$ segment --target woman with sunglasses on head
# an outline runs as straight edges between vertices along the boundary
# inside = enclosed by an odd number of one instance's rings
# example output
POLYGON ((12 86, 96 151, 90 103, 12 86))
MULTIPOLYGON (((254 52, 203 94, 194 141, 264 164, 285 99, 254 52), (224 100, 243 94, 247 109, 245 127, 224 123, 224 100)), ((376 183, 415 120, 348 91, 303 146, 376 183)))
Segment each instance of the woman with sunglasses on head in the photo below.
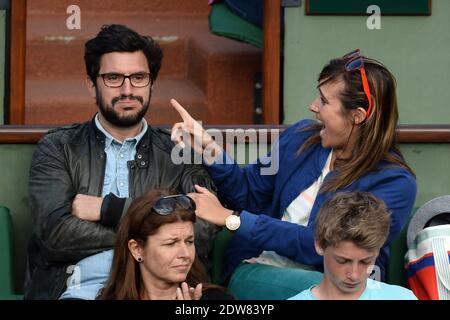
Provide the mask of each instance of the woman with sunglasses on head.
POLYGON ((218 189, 218 194, 228 207, 223 207, 214 195, 203 188, 196 187, 198 193, 192 196, 197 206, 196 215, 218 225, 224 225, 235 233, 227 252, 224 277, 230 277, 229 287, 238 299, 284 299, 319 282, 322 277, 322 258, 314 250, 314 221, 321 205, 337 192, 360 191, 369 192, 383 200, 391 213, 391 224, 388 237, 376 262, 375 277, 383 282, 389 257, 389 246, 408 221, 415 200, 416 190, 415 176, 396 147, 396 127, 398 119, 395 78, 385 66, 376 60, 362 56, 358 49, 340 58, 331 60, 320 72, 317 85, 318 95, 309 107, 317 120, 302 120, 286 129, 272 148, 271 154, 243 168, 239 167, 220 147, 202 127, 175 100, 171 101, 184 120, 174 125, 171 139, 184 143, 180 134, 189 135, 202 142, 201 149, 194 144, 195 149, 211 155, 209 159, 203 160, 218 189), (274 174, 262 174, 264 168, 278 167, 274 174))
POLYGON ((113 260, 110 275, 105 288, 100 291, 99 299, 110 300, 192 300, 233 299, 223 288, 208 283, 208 277, 201 263, 197 258, 194 243, 195 203, 186 195, 170 195, 162 190, 154 190, 134 200, 120 225, 115 243, 113 260))

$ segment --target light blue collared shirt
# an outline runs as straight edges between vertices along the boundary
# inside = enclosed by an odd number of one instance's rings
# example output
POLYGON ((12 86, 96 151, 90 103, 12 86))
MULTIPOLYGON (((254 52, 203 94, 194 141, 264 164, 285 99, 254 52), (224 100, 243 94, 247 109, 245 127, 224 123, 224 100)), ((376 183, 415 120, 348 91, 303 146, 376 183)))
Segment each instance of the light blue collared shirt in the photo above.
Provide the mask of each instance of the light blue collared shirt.
MULTIPOLYGON (((368 278, 365 289, 361 295, 357 300, 417 300, 417 298, 412 291, 406 288, 400 286, 388 284, 381 282, 368 278)), ((290 298, 287 300, 318 300, 316 296, 312 293, 312 289, 317 285, 313 285, 313 286, 290 298)))
POLYGON ((104 129, 98 119, 98 113, 95 118, 95 123, 97 127, 105 136, 105 142, 106 164, 104 181, 102 193, 102 197, 105 197, 107 194, 112 193, 121 198, 125 198, 129 197, 129 179, 128 161, 134 160, 136 153, 136 147, 139 142, 147 131, 148 126, 145 119, 142 120, 143 124, 142 130, 139 134, 132 138, 128 138, 121 142, 116 139, 104 129))
MULTIPOLYGON (((98 113, 95 118, 95 123, 97 127, 105 136, 105 143, 106 163, 104 183, 103 182, 102 198, 111 192, 118 197, 123 198, 129 197, 129 178, 128 161, 134 160, 136 153, 136 147, 148 129, 147 121, 142 119, 143 125, 142 131, 136 136, 132 138, 128 138, 121 142, 116 139, 103 128, 98 119, 98 113)), ((72 274, 67 281, 67 290, 61 295, 60 299, 75 299, 94 300, 100 290, 104 287, 109 276, 113 255, 113 250, 107 250, 80 260, 75 267, 71 270, 72 274)))

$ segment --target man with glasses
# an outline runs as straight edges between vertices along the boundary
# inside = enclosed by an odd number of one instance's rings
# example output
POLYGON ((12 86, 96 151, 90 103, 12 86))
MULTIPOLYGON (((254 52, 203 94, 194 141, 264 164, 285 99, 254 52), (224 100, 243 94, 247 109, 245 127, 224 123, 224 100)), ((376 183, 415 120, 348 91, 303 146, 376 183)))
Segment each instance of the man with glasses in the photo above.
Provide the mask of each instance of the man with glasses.
MULTIPOLYGON (((29 190, 34 229, 28 249, 28 259, 25 286, 25 299, 58 299, 68 284, 70 292, 66 292, 62 298, 95 299, 96 289, 103 286, 109 272, 116 229, 131 200, 154 188, 176 189, 181 193, 193 192, 195 183, 213 190, 214 186, 205 170, 199 165, 176 165, 171 160, 172 143, 169 134, 148 125, 144 118, 150 103, 152 87, 161 65, 162 55, 160 47, 149 37, 142 36, 122 25, 103 26, 98 35, 85 44, 85 58, 88 90, 96 102, 99 112, 88 122, 57 129, 48 133, 39 143, 31 164, 29 190)), ((201 219, 196 225, 196 239, 199 258, 207 265, 213 237, 218 229, 201 219)))

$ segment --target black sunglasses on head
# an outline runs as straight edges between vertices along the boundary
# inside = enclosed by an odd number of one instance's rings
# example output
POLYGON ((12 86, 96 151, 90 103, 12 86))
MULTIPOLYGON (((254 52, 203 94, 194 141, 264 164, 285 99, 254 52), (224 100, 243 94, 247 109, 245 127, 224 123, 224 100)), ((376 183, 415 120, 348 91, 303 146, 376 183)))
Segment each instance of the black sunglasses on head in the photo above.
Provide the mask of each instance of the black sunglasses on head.
POLYGON ((195 211, 196 207, 195 203, 191 197, 181 194, 176 195, 171 195, 162 197, 158 199, 155 203, 152 208, 157 214, 165 216, 171 214, 175 210, 177 202, 183 209, 191 210, 195 211))

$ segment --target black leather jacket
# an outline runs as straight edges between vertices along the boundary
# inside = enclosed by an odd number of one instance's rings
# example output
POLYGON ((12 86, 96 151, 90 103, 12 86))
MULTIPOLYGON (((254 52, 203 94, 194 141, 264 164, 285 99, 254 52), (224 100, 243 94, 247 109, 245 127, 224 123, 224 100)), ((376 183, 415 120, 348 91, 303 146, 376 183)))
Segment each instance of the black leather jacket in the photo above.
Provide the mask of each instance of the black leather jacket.
MULTIPOLYGON (((93 120, 82 124, 77 124, 50 131, 38 144, 31 163, 29 186, 30 202, 33 226, 33 233, 28 249, 27 270, 24 289, 26 299, 57 299, 66 287, 66 280, 73 270, 73 265, 83 258, 113 248, 116 226, 132 199, 137 197, 153 188, 163 188, 178 189, 179 192, 186 193, 194 191, 194 184, 202 185, 215 192, 213 183, 205 169, 200 165, 174 164, 171 160, 171 152, 173 144, 168 133, 150 126, 138 145, 135 160, 128 162, 129 174, 129 190, 130 198, 126 199, 117 198, 111 194, 103 200, 101 220, 97 223, 79 219, 71 214, 71 203, 77 193, 101 197, 106 161, 106 155, 104 151, 105 138, 103 133, 99 131, 93 120)), ((218 228, 199 218, 195 228, 197 253, 202 261, 207 264, 214 237, 218 228)))

